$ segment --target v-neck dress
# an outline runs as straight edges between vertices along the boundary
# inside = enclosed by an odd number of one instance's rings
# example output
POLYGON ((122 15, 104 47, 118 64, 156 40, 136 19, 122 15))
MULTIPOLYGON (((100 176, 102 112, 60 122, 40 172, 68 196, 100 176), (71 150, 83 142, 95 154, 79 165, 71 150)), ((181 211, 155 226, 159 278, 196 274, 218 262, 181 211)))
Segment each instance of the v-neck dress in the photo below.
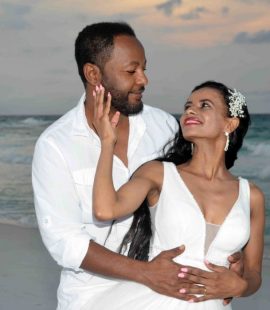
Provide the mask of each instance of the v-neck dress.
MULTIPOLYGON (((174 259, 177 263, 198 267, 207 271, 204 261, 205 259, 215 264, 228 267, 228 256, 242 249, 249 239, 250 231, 250 190, 248 180, 239 177, 239 192, 238 197, 205 253, 206 227, 206 222, 199 206, 178 172, 175 165, 171 163, 164 162, 164 177, 162 189, 159 200, 156 206, 151 208, 151 215, 153 234, 150 250, 150 260, 161 252, 185 244, 185 249, 184 253, 174 259)), ((102 310, 106 309, 115 310, 154 310, 158 309, 173 310, 192 309, 196 310, 205 309, 203 310, 231 309, 231 305, 223 306, 222 300, 218 299, 197 303, 192 303, 161 295, 142 285, 132 282, 124 281, 120 281, 111 287, 92 303, 87 305, 82 309, 95 310, 102 310)))

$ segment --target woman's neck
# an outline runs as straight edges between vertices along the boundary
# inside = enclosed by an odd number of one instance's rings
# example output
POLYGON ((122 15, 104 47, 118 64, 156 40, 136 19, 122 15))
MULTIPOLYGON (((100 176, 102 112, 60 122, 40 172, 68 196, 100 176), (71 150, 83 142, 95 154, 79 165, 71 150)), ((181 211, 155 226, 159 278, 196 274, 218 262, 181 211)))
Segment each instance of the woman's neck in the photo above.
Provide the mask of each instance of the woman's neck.
POLYGON ((210 180, 217 178, 222 178, 226 175, 228 175, 228 171, 225 165, 225 155, 223 143, 217 143, 215 144, 211 142, 207 143, 195 143, 192 158, 189 162, 185 165, 186 169, 195 174, 200 175, 210 180))

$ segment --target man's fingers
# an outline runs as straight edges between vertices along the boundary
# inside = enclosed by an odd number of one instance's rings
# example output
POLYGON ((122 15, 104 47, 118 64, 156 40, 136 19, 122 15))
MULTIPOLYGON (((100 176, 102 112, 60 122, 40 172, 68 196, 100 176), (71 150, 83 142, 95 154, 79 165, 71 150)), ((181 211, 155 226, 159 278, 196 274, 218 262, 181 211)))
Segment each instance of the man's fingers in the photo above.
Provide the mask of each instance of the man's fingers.
POLYGON ((241 259, 242 255, 242 254, 241 252, 237 252, 233 254, 228 257, 228 261, 231 263, 235 263, 239 261, 241 259))
POLYGON ((205 285, 209 283, 209 279, 199 276, 190 274, 184 272, 180 272, 178 275, 178 277, 183 279, 188 280, 196 284, 198 284, 205 285))
POLYGON ((229 298, 225 298, 223 301, 223 305, 225 305, 225 306, 231 303, 231 302, 233 298, 231 297, 229 298))
POLYGON ((210 261, 205 261, 205 263, 208 268, 209 269, 213 271, 220 272, 224 271, 225 269, 226 271, 226 268, 222 266, 219 266, 209 262, 210 261))
POLYGON ((164 256, 172 259, 179 255, 181 255, 184 251, 185 250, 185 246, 184 245, 180 245, 182 246, 175 248, 165 251, 162 252, 163 257, 164 256))
POLYGON ((186 267, 181 267, 181 273, 183 273, 185 275, 191 275, 203 278, 212 278, 212 272, 207 271, 199 268, 188 266, 184 266, 186 267))
POLYGON ((186 287, 189 285, 182 285, 184 286, 178 291, 182 294, 194 295, 198 294, 199 295, 204 295, 206 291, 205 286, 194 285, 190 285, 188 286, 190 287, 186 287))

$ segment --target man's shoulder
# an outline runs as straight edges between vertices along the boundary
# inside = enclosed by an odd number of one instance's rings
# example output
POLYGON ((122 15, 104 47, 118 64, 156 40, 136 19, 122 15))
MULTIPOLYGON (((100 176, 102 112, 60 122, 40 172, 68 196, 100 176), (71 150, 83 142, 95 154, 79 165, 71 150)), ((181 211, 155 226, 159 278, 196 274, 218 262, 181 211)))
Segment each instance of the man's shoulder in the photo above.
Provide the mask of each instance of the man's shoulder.
POLYGON ((146 124, 153 126, 153 123, 158 125, 159 126, 166 126, 170 128, 170 129, 174 131, 178 131, 179 126, 177 121, 175 117, 171 114, 159 108, 153 107, 148 105, 144 105, 144 109, 142 115, 142 116, 146 122, 146 124))
POLYGON ((64 135, 68 136, 70 135, 70 131, 73 125, 74 120, 76 113, 76 107, 75 107, 67 112, 45 129, 38 139, 38 142, 43 140, 52 139, 57 139, 58 136, 62 136, 64 135))
POLYGON ((159 108, 148 105, 144 105, 143 114, 143 116, 150 117, 155 116, 153 117, 170 118, 168 119, 174 118, 171 114, 159 108))

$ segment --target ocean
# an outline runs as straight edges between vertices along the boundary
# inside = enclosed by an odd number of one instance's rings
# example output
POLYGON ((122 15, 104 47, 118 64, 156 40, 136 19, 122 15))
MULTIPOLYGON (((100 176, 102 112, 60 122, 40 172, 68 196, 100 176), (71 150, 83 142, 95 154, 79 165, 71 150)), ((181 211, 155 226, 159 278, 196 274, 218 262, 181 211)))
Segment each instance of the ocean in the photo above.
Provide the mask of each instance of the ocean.
MULTIPOLYGON (((24 227, 37 227, 36 219, 34 209, 31 182, 31 165, 33 152, 35 143, 38 137, 52 122, 56 120, 59 116, 0 116, 0 223, 12 224, 24 227)), ((252 124, 249 130, 235 165, 231 171, 235 174, 241 176, 250 180, 259 186, 264 192, 266 199, 266 218, 265 241, 265 259, 270 259, 270 154, 270 114, 266 115, 252 115, 252 124)))

